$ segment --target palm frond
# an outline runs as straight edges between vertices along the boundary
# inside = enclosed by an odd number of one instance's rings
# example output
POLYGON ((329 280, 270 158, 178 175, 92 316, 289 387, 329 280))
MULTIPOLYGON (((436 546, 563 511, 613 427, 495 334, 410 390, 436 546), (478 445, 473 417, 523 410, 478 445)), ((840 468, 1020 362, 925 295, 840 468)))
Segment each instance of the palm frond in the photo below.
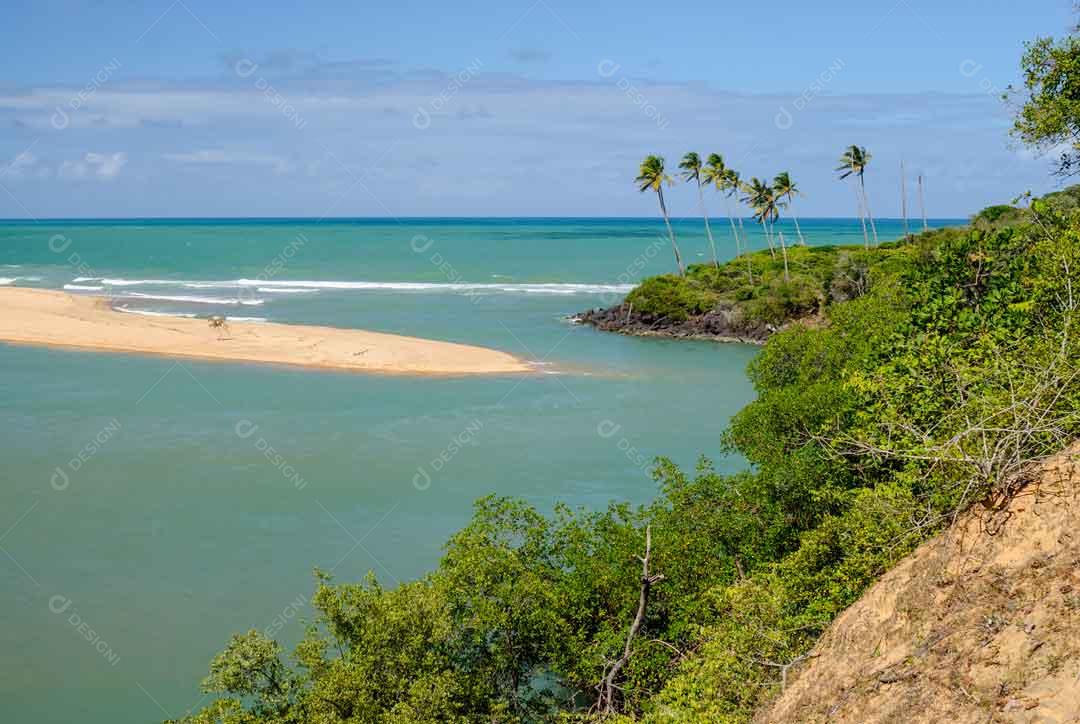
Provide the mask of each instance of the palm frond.
POLYGON ((665 162, 662 156, 650 155, 645 158, 640 165, 639 174, 635 181, 639 186, 639 191, 643 192, 647 190, 659 191, 665 182, 671 184, 673 179, 665 173, 665 162))
POLYGON ((688 181, 695 181, 700 183, 700 176, 702 168, 702 163, 699 155, 695 152, 687 152, 679 164, 679 168, 683 170, 682 177, 688 181))

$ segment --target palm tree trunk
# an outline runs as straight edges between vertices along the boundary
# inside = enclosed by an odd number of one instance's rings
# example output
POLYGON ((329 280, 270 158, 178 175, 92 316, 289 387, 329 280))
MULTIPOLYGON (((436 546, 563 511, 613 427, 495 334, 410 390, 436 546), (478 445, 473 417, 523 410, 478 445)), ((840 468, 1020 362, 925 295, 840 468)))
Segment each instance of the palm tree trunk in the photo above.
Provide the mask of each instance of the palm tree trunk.
POLYGON ((771 222, 763 220, 762 225, 766 233, 766 237, 768 242, 772 258, 775 260, 776 256, 774 242, 774 236, 771 222))
POLYGON ((719 265, 716 250, 715 244, 711 230, 708 214, 705 205, 701 183, 698 184, 699 197, 699 201, 706 231, 712 252, 715 269, 719 269, 719 265))
POLYGON ((868 197, 865 188, 864 177, 860 174, 860 186, 862 190, 863 201, 873 234, 875 245, 876 247, 879 243, 876 227, 872 213, 869 206, 868 197))
POLYGON ((799 239, 802 246, 806 247, 807 245, 803 236, 801 230, 797 217, 793 215, 792 218, 794 222, 799 239))
POLYGON ((923 177, 921 173, 918 178, 919 195, 920 201, 921 212, 923 223, 923 230, 924 232, 928 231, 928 225, 925 207, 925 202, 923 186, 923 177))
POLYGON ((906 174, 904 161, 902 159, 900 163, 901 175, 901 179, 902 213, 904 229, 904 237, 906 241, 911 238, 908 221, 907 195, 906 188, 906 174))
POLYGON ((776 256, 771 227, 763 217, 761 223, 772 258, 775 260, 776 256))
POLYGON ((663 195, 662 190, 658 188, 657 191, 659 202, 663 217, 668 231, 669 237, 674 253, 680 276, 685 277, 685 271, 678 246, 677 246, 674 233, 670 222, 663 195))
POLYGON ((854 187, 856 195, 859 216, 862 226, 862 230, 864 237, 864 248, 869 249, 869 239, 865 215, 863 209, 863 205, 861 196, 857 187, 854 187))
POLYGON ((753 284, 752 265, 751 255, 748 248, 748 242, 742 217, 740 216, 738 220, 740 232, 743 239, 743 246, 745 250, 748 269, 748 279, 750 284, 753 284))
POLYGON ((736 247, 737 256, 741 256, 741 247, 738 232, 732 212, 731 208, 730 199, 725 202, 728 219, 731 227, 736 247))
POLYGON ((784 273, 785 283, 790 282, 787 251, 783 233, 779 232, 779 240, 782 250, 784 265, 784 273))

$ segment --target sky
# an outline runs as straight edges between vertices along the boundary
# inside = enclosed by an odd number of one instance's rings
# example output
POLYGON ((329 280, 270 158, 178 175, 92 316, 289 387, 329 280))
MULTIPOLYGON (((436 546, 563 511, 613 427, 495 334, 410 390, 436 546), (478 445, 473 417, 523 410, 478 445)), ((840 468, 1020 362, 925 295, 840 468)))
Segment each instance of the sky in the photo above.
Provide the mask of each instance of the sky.
MULTIPOLYGON (((912 194, 917 175, 925 178, 928 215, 955 219, 1029 191, 1040 193, 1057 187, 1050 162, 1009 141, 1011 111, 1000 94, 1018 79, 1023 43, 1041 35, 1062 36, 1076 23, 1070 0, 911 0, 742 3, 531 0, 420 2, 169 0, 5 0, 0 35, 0 218, 258 216, 648 216, 657 212, 656 198, 638 193, 632 181, 643 156, 661 154, 673 174, 684 152, 719 153, 746 178, 789 171, 803 192, 795 208, 801 216, 854 216, 856 195, 833 172, 847 145, 865 145, 873 156, 866 180, 872 209, 877 216, 899 216, 902 161, 912 194)), ((679 183, 667 192, 669 209, 677 217, 699 214, 696 188, 679 183)), ((723 213, 724 199, 711 192, 705 196, 713 214, 723 213)))

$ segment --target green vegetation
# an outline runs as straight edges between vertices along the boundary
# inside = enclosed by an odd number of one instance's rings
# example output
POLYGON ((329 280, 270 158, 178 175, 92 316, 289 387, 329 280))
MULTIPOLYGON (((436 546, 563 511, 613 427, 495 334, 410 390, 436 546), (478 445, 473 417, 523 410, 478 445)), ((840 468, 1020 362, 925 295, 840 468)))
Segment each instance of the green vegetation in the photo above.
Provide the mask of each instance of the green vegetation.
MULTIPOLYGON (((1025 223, 1031 218, 1029 210, 1015 205, 994 205, 983 210, 971 217, 971 224, 974 228, 986 231, 992 231, 1025 223)), ((1040 203, 1047 209, 1059 215, 1068 215, 1080 210, 1080 186, 1071 186, 1061 190, 1050 193, 1040 198, 1040 203)))
MULTIPOLYGON (((478 501, 472 522, 449 541, 439 567, 423 579, 386 589, 375 578, 342 585, 317 572, 316 617, 290 658, 258 631, 236 636, 213 662, 204 688, 219 699, 184 721, 191 724, 498 722, 583 721, 744 722, 779 689, 786 668, 802 658, 832 619, 889 567, 970 504, 1010 496, 1038 464, 1080 435, 1080 296, 1080 190, 1075 188, 1020 207, 993 207, 976 216, 970 228, 940 230, 872 249, 794 247, 785 263, 766 253, 746 255, 750 277, 744 280, 740 264, 693 266, 687 276, 651 279, 633 294, 660 314, 697 313, 726 300, 758 319, 786 319, 813 307, 823 323, 792 326, 772 337, 748 370, 758 396, 733 419, 722 440, 752 465, 744 474, 718 475, 704 459, 692 475, 663 459, 656 464, 659 498, 642 508, 614 502, 601 512, 560 507, 548 517, 522 502, 493 496, 478 501)), ((662 195, 663 159, 643 163, 639 187, 662 195)))
MULTIPOLYGON (((636 313, 658 319, 680 322, 713 311, 719 311, 729 315, 731 330, 749 332, 767 325, 774 328, 792 320, 818 315, 830 304, 853 299, 866 293, 879 269, 887 268, 899 249, 898 243, 885 243, 873 251, 851 246, 786 247, 782 258, 765 251, 746 255, 715 268, 710 265, 692 265, 685 276, 664 275, 646 279, 627 296, 626 301, 636 313)), ((929 232, 927 240, 936 239, 940 232, 929 232)))

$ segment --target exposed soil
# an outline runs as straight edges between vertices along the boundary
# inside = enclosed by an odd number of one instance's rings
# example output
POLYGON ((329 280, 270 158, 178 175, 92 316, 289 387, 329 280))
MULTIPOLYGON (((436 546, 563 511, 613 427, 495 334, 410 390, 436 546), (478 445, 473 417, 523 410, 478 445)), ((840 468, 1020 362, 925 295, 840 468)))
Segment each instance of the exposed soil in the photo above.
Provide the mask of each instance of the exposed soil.
POLYGON ((786 690, 754 719, 759 723, 847 722, 985 724, 989 722, 1080 722, 1080 493, 1077 489, 1080 445, 1050 461, 1020 494, 996 509, 979 506, 893 568, 835 621, 802 665, 792 669, 786 690))

